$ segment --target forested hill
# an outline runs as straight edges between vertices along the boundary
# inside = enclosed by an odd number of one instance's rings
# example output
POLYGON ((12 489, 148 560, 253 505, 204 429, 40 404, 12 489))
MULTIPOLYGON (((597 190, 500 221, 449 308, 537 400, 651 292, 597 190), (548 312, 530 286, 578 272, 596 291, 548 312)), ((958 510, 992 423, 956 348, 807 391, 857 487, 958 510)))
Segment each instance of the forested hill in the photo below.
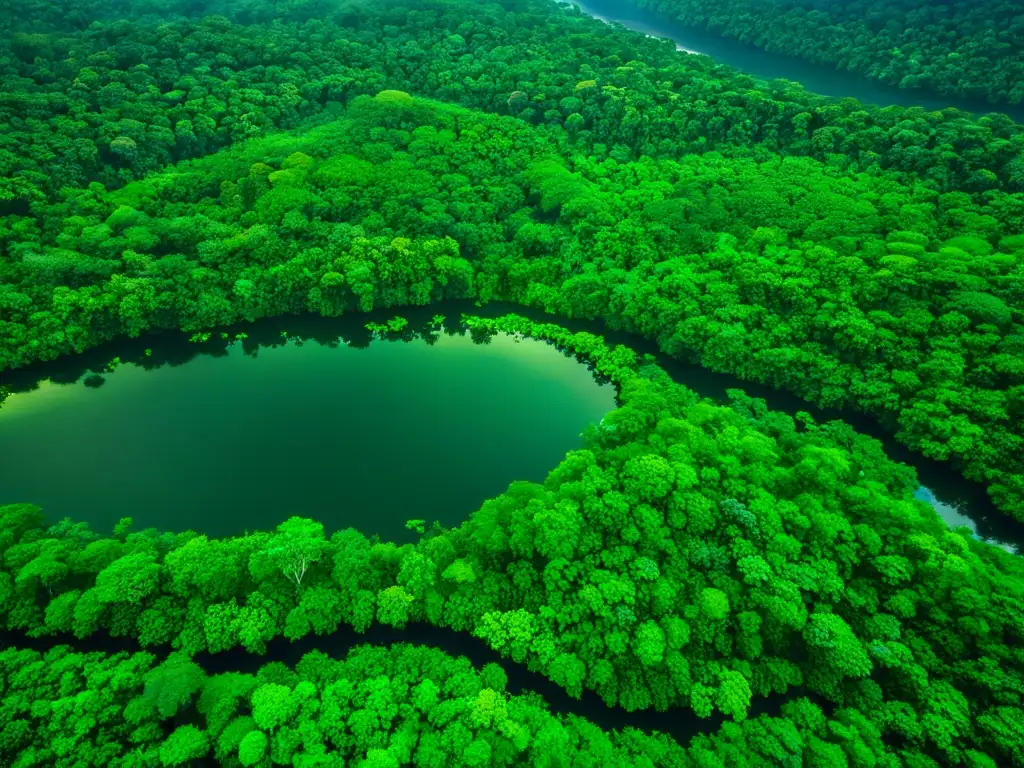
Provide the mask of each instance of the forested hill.
POLYGON ((770 51, 787 54, 857 72, 876 80, 907 89, 924 89, 944 94, 986 99, 993 103, 1019 104, 1024 98, 1024 6, 1013 0, 974 0, 970 2, 934 2, 930 0, 865 0, 829 2, 814 0, 622 0, 624 4, 651 10, 659 16, 747 42, 770 51))
MULTIPOLYGON (((970 119, 955 110, 933 113, 897 107, 873 108, 849 99, 838 102, 809 94, 796 84, 781 81, 762 91, 752 79, 702 57, 679 55, 670 43, 616 29, 545 0, 507 0, 503 5, 444 0, 413 0, 390 3, 284 4, 272 22, 264 17, 277 5, 244 3, 217 5, 227 16, 163 18, 160 5, 136 21, 112 20, 86 3, 88 24, 76 21, 77 2, 55 19, 27 22, 0 40, 0 192, 1 210, 23 210, 31 201, 67 185, 79 186, 94 180, 111 186, 142 176, 176 160, 208 153, 235 141, 292 126, 331 103, 390 88, 517 117, 536 125, 559 125, 583 132, 588 152, 621 160, 646 156, 671 158, 712 150, 762 158, 768 153, 809 156, 854 170, 893 169, 933 183, 939 191, 981 194, 993 189, 1024 190, 1024 132, 1004 115, 970 119)), ((130 5, 140 13, 152 6, 130 5)))

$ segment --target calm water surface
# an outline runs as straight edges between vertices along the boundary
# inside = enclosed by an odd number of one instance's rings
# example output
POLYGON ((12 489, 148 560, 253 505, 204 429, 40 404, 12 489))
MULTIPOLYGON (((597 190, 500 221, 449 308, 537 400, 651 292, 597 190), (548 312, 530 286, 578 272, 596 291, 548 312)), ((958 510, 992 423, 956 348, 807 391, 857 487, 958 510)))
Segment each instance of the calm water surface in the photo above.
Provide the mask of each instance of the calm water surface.
MULTIPOLYGON (((417 517, 453 527, 515 480, 540 480, 578 443, 581 430, 615 406, 613 387, 595 380, 589 368, 545 343, 498 335, 485 344, 453 330, 423 333, 435 309, 402 312, 419 331, 391 341, 374 337, 364 326, 368 316, 334 320, 314 317, 277 318, 246 327, 249 338, 192 344, 176 333, 124 341, 30 371, 4 382, 17 392, 0 410, 0 503, 28 501, 42 505, 52 519, 69 516, 105 533, 123 516, 133 516, 137 526, 174 531, 193 529, 215 536, 271 528, 292 514, 319 519, 330 530, 351 526, 389 540, 410 540, 404 521, 417 517), (87 371, 102 371, 114 355, 139 363, 118 366, 97 389, 85 385, 87 371)), ((607 341, 653 355, 674 380, 713 400, 725 401, 729 389, 742 389, 782 413, 810 412, 819 423, 839 419, 880 440, 889 458, 915 467, 921 484, 915 496, 931 505, 950 527, 966 526, 979 537, 1013 551, 1024 543, 1024 527, 993 507, 982 486, 967 481, 947 464, 928 460, 896 442, 877 421, 857 413, 820 410, 793 395, 667 357, 652 342, 590 322, 558 319, 517 306, 494 304, 479 308, 464 302, 442 307, 453 320, 465 312, 487 316, 515 313, 604 336, 607 341)))
MULTIPOLYGON (((259 324, 272 341, 199 345, 169 353, 194 357, 186 364, 146 368, 125 364, 106 376, 102 387, 44 382, 34 391, 11 396, 0 411, 0 503, 27 501, 41 505, 52 520, 69 516, 105 533, 123 516, 133 516, 137 527, 174 531, 191 529, 218 536, 271 528, 292 514, 321 520, 329 530, 352 526, 387 539, 409 539, 404 521, 416 517, 453 527, 515 480, 542 480, 568 451, 578 446, 581 431, 615 406, 613 386, 596 382, 588 369, 545 343, 499 335, 481 346, 465 335, 438 334, 435 340, 369 341, 355 329, 364 349, 334 340, 348 329, 320 320, 320 339, 302 342, 280 338, 280 331, 309 321, 291 320, 259 324), (196 354, 212 345, 218 354, 196 354)), ((152 341, 154 358, 168 353, 152 341)))
POLYGON ((571 0, 582 12, 609 23, 618 23, 637 32, 674 41, 678 50, 693 54, 706 54, 716 61, 763 80, 783 79, 799 83, 808 91, 836 98, 851 97, 863 102, 880 106, 898 105, 908 107, 919 106, 932 112, 954 106, 962 110, 982 114, 995 111, 1007 114, 1019 122, 1024 122, 1024 106, 994 105, 982 101, 933 94, 926 91, 902 89, 871 80, 854 72, 838 69, 828 64, 815 64, 796 57, 766 51, 751 44, 723 37, 709 31, 685 26, 615 0, 571 0))

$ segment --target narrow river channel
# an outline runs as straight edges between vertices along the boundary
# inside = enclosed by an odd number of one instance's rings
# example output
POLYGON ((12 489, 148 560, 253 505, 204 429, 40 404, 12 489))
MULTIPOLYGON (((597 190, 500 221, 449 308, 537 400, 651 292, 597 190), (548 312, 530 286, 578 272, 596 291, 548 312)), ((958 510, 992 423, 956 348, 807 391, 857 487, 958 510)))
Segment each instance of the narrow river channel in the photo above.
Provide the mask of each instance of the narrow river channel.
MULTIPOLYGON (((503 656, 476 637, 447 628, 413 623, 402 630, 376 623, 362 635, 346 624, 327 636, 308 635, 294 642, 280 636, 268 642, 265 655, 255 655, 240 647, 214 654, 202 651, 192 659, 210 675, 225 673, 255 674, 272 661, 294 668, 305 654, 317 651, 335 659, 343 659, 352 649, 365 645, 389 647, 398 644, 419 645, 434 648, 454 657, 466 657, 478 671, 489 662, 502 667, 508 676, 507 691, 514 695, 529 692, 539 693, 553 713, 560 715, 572 714, 586 719, 605 730, 632 728, 649 733, 661 732, 686 745, 696 734, 716 732, 729 719, 717 711, 708 718, 699 718, 693 712, 671 709, 667 711, 643 710, 628 711, 620 706, 609 706, 592 690, 584 689, 579 699, 574 698, 563 688, 544 675, 503 656)), ((69 634, 34 638, 12 633, 0 633, 0 644, 43 652, 61 645, 69 646, 78 652, 133 653, 145 650, 162 660, 172 652, 168 647, 141 648, 135 640, 100 634, 81 639, 69 634)), ((803 696, 811 699, 826 712, 831 712, 835 706, 798 686, 785 693, 753 698, 748 717, 762 715, 777 716, 784 704, 803 696)))

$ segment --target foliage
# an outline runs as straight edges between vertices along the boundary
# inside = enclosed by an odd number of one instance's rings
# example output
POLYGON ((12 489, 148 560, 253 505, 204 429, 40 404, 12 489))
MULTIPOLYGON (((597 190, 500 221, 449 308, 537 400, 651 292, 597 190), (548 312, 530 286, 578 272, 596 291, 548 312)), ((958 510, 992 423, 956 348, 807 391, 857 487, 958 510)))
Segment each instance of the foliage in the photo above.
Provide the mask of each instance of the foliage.
MULTIPOLYGON (((543 0, 356 2, 30 1, 0 22, 0 372, 158 329, 179 329, 206 343, 233 322, 304 311, 329 316, 466 299, 499 299, 644 335, 670 354, 793 392, 821 406, 858 409, 875 417, 910 447, 985 483, 1001 509, 1024 521, 1024 193, 1024 131, 1004 116, 872 107, 813 96, 790 82, 764 83, 543 0)), ((295 516, 273 530, 215 540, 196 532, 133 531, 127 518, 107 537, 67 521, 51 526, 32 504, 0 505, 0 625, 13 638, 133 639, 153 654, 0 651, 0 758, 15 765, 174 766, 213 760, 233 765, 857 765, 1024 765, 1024 567, 1019 559, 948 528, 914 495, 916 477, 846 425, 784 416, 737 391, 726 406, 703 401, 631 350, 591 335, 511 316, 462 319, 476 337, 501 332, 545 338, 616 384, 620 402, 541 483, 515 483, 453 531, 409 519, 418 541, 399 546, 295 516), (196 655, 239 649, 261 655, 274 637, 328 636, 344 624, 364 633, 376 622, 402 629, 428 623, 475 635, 579 697, 587 690, 627 710, 678 708, 680 716, 722 717, 723 727, 686 745, 635 732, 605 733, 576 717, 551 715, 536 695, 507 695, 505 673, 416 648, 364 649, 339 662, 315 653, 296 666, 209 675, 196 655), (789 698, 779 718, 752 716, 770 694, 789 698)), ((935 25, 901 31, 918 85, 978 92, 976 57, 994 35, 974 31, 944 62, 924 49, 948 18, 975 18, 965 5, 915 10, 935 25)), ((877 2, 803 12, 799 2, 770 20, 796 29, 801 53, 814 58, 821 23, 842 38, 877 2)), ((1017 101, 1015 46, 1006 44, 985 93, 1017 101)), ((858 41, 857 68, 887 79, 905 70, 901 62, 879 73, 877 43, 858 41)), ((406 334, 406 320, 396 315, 373 331, 406 334)), ((750 20, 733 15, 726 33, 746 34, 750 20)), ((660 0, 659 12, 678 15, 684 0, 660 0)))

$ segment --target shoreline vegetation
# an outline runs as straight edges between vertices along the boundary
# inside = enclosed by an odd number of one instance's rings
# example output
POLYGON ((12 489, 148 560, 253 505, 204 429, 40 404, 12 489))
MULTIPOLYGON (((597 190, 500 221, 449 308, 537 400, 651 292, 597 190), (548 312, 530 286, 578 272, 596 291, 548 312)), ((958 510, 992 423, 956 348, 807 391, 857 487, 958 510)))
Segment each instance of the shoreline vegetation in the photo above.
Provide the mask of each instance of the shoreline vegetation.
MULTIPOLYGON (((91 387, 94 378, 103 383, 115 368, 110 364, 139 366, 144 372, 185 365, 202 356, 222 357, 239 345, 246 356, 259 356, 263 348, 274 349, 291 344, 366 348, 376 339, 405 342, 420 338, 432 347, 441 336, 469 334, 465 316, 494 319, 507 315, 521 315, 536 323, 553 323, 573 333, 585 332, 603 338, 609 346, 621 345, 632 349, 640 356, 648 355, 677 383, 718 404, 729 403, 729 390, 737 389, 765 402, 769 409, 794 416, 805 411, 819 424, 835 421, 844 422, 863 435, 880 441, 888 459, 914 468, 921 484, 914 496, 929 503, 952 528, 966 524, 979 539, 1001 546, 1009 552, 1019 551, 1024 543, 1024 524, 1008 518, 992 505, 983 485, 967 481, 946 463, 926 459, 903 446, 881 425, 858 412, 818 408, 786 392, 747 382, 729 374, 712 372, 696 364, 668 356, 656 344, 639 335, 611 330, 605 323, 555 316, 524 306, 494 301, 450 300, 422 307, 401 308, 399 318, 389 308, 331 318, 312 313, 265 318, 252 323, 243 322, 212 332, 193 334, 171 331, 150 331, 135 339, 115 340, 75 355, 13 371, 3 380, 10 394, 28 395, 42 387, 62 387, 82 382, 91 387), (393 323, 402 326, 394 331, 387 327, 393 323)), ((555 344, 562 354, 589 368, 596 384, 603 385, 609 381, 590 367, 586 359, 555 344)), ((476 333, 474 344, 486 344, 490 338, 476 333)))
POLYGON ((838 100, 853 99, 872 108, 922 109, 927 112, 955 109, 976 119, 988 115, 1003 115, 1018 123, 1024 121, 1024 105, 992 101, 978 95, 934 91, 919 86, 911 87, 912 78, 902 85, 871 77, 865 73, 829 62, 812 60, 793 50, 781 50, 774 44, 775 38, 764 39, 761 35, 732 35, 713 25, 709 26, 684 14, 680 16, 670 8, 673 3, 641 2, 617 2, 613 0, 563 0, 567 5, 577 5, 585 15, 653 37, 671 40, 679 51, 710 57, 720 66, 725 65, 755 79, 757 86, 769 91, 774 80, 800 84, 810 94, 838 100))

